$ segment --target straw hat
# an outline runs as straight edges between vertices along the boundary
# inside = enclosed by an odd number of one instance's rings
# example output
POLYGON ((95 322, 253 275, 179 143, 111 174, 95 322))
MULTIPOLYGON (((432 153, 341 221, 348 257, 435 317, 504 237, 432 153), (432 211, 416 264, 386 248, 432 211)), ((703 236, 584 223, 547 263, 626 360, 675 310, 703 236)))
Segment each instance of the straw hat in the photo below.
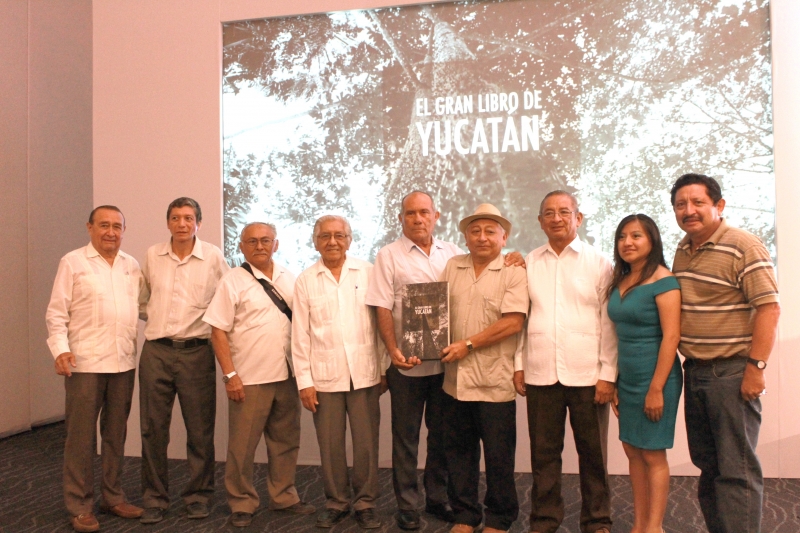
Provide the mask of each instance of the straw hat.
POLYGON ((507 236, 510 236, 512 223, 501 215, 499 210, 492 204, 485 203, 478 206, 473 214, 461 220, 459 224, 459 229, 462 233, 466 233, 466 230, 470 223, 479 219, 489 219, 498 222, 505 231, 507 236))

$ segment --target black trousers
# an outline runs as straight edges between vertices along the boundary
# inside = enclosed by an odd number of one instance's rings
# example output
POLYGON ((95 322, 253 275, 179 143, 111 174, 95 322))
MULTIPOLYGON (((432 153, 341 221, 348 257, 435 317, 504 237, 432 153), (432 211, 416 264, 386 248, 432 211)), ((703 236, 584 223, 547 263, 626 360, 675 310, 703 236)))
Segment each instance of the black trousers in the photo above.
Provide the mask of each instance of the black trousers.
POLYGON ((483 443, 487 489, 484 501, 485 511, 485 526, 507 531, 517 518, 519 509, 514 476, 516 436, 516 402, 474 402, 458 401, 446 394, 444 413, 446 440, 446 453, 450 482, 449 489, 450 501, 457 523, 476 527, 481 523, 483 513, 478 498, 481 451, 481 440, 483 443))
POLYGON ((399 510, 416 510, 419 503, 419 493, 417 479, 418 451, 422 418, 424 413, 426 426, 428 430, 427 447, 427 456, 423 480, 428 504, 442 504, 448 501, 447 486, 448 480, 447 467, 444 449, 444 432, 442 416, 443 403, 448 396, 442 389, 444 374, 418 377, 405 376, 392 366, 388 369, 386 374, 391 396, 393 486, 399 510))
POLYGON ((609 487, 606 466, 606 452, 609 404, 600 405, 594 404, 595 386, 571 387, 558 383, 548 386, 526 386, 526 393, 533 476, 531 495, 531 505, 530 530, 545 533, 556 533, 564 517, 564 505, 561 493, 562 458, 567 410, 579 458, 579 474, 582 503, 580 515, 580 528, 582 533, 591 533, 603 527, 611 528, 609 487))
POLYGON ((144 507, 169 508, 169 489, 167 451, 170 438, 170 427, 174 401, 178 397, 186 430, 189 480, 181 494, 186 505, 196 502, 208 503, 214 492, 216 391, 215 356, 210 345, 184 349, 177 349, 146 340, 142 350, 139 367, 140 418, 142 443, 142 486, 144 507))

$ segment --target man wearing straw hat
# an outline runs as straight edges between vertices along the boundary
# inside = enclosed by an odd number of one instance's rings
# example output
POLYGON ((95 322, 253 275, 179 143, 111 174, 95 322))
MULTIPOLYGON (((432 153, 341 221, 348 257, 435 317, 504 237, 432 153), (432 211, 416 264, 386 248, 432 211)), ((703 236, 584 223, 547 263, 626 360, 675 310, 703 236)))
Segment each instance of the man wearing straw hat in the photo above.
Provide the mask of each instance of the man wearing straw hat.
POLYGON ((448 261, 440 280, 449 282, 450 300, 450 321, 453 343, 444 349, 442 360, 445 365, 444 391, 447 395, 444 403, 445 451, 450 478, 450 502, 457 521, 450 533, 471 533, 481 524, 484 513, 478 500, 478 486, 482 441, 485 461, 487 486, 485 500, 485 531, 491 533, 508 530, 517 517, 519 507, 514 480, 514 467, 516 436, 516 407, 513 381, 515 349, 529 306, 525 269, 505 266, 501 253, 511 229, 511 224, 492 204, 481 204, 474 213, 460 222, 459 229, 464 233, 469 254, 456 256, 448 261))

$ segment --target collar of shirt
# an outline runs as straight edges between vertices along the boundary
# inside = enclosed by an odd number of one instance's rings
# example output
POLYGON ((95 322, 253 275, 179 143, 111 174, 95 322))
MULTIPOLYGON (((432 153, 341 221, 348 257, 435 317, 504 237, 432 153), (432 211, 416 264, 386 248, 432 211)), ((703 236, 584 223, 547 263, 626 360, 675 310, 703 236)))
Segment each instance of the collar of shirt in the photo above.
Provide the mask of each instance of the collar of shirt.
MULTIPOLYGON (((457 261, 456 267, 460 269, 470 269, 474 278, 474 264, 470 253, 462 256, 457 256, 457 261)), ((481 274, 478 278, 482 277, 488 270, 498 271, 502 269, 504 264, 504 255, 501 253, 488 264, 481 273, 481 274)))
MULTIPOLYGON (((403 234, 400 239, 403 244, 404 249, 409 253, 415 248, 424 254, 424 251, 416 244, 410 239, 403 234)), ((441 250, 445 249, 442 242, 434 237, 432 243, 431 251, 433 252, 434 249, 441 250)), ((431 254, 426 254, 424 255, 428 256, 431 254)))
POLYGON ((356 271, 361 270, 361 266, 357 262, 353 261, 347 256, 344 263, 342 266, 340 277, 338 283, 335 279, 329 268, 324 263, 322 257, 310 268, 315 268, 315 275, 326 275, 331 280, 338 284, 342 283, 351 269, 356 271))
POLYGON ((284 272, 284 268, 279 265, 273 261, 273 275, 272 280, 267 276, 258 268, 251 264, 250 265, 252 269, 253 273, 256 278, 264 279, 268 281, 273 284, 277 283, 278 280, 284 272))
MULTIPOLYGON (((101 257, 104 263, 108 264, 107 262, 93 246, 91 242, 86 246, 86 252, 87 258, 101 257)), ((118 257, 124 259, 129 256, 120 250, 118 250, 114 260, 114 264, 116 264, 116 260, 118 257)), ((110 268, 113 265, 109 265, 110 268)))
POLYGON ((195 236, 195 242, 191 253, 186 257, 183 260, 179 259, 172 249, 172 239, 162 244, 160 249, 157 253, 157 255, 169 255, 173 259, 179 262, 187 261, 189 257, 193 256, 203 261, 204 259, 201 242, 199 238, 195 236))
MULTIPOLYGON (((579 255, 584 244, 577 235, 565 248, 564 250, 571 249, 579 255)), ((548 240, 547 244, 539 248, 536 252, 537 257, 540 257, 546 253, 549 253, 559 258, 559 255, 555 253, 551 245, 548 240)))
MULTIPOLYGON (((729 228, 725 219, 723 217, 720 225, 710 238, 697 248, 699 249, 709 245, 715 246, 729 228)), ((690 248, 691 240, 689 235, 687 233, 679 242, 678 247, 682 250, 688 252, 690 248)))

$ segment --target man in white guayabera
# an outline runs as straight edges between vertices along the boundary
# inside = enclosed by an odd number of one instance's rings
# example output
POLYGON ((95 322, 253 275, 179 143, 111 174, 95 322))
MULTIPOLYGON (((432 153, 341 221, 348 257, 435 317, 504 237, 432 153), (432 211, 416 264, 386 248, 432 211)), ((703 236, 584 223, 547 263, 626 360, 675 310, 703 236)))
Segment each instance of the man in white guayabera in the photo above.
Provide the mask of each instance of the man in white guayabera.
POLYGON ((97 420, 100 416, 102 472, 102 509, 124 518, 140 518, 142 509, 127 503, 121 485, 122 467, 128 415, 130 411, 135 377, 138 300, 144 283, 137 260, 119 249, 126 224, 122 213, 116 206, 104 205, 91 211, 87 225, 90 243, 65 255, 60 261, 47 311, 48 345, 55 360, 56 373, 65 376, 66 405, 65 412, 67 433, 64 454, 64 499, 74 530, 80 532, 98 531, 100 526, 94 514, 93 462, 97 420))
POLYGON ((380 414, 379 397, 386 390, 384 346, 380 341, 374 309, 365 303, 372 264, 346 255, 353 238, 350 226, 344 217, 329 215, 317 219, 313 232, 314 245, 322 257, 299 276, 295 287, 292 338, 293 361, 302 403, 313 415, 321 457, 322 474, 326 499, 325 510, 317 519, 316 527, 329 528, 342 521, 349 513, 352 505, 358 525, 364 529, 378 528, 382 523, 375 513, 379 493, 378 476, 378 445, 380 414), (349 480, 346 453, 346 422, 349 417, 353 447, 352 493, 349 480))

